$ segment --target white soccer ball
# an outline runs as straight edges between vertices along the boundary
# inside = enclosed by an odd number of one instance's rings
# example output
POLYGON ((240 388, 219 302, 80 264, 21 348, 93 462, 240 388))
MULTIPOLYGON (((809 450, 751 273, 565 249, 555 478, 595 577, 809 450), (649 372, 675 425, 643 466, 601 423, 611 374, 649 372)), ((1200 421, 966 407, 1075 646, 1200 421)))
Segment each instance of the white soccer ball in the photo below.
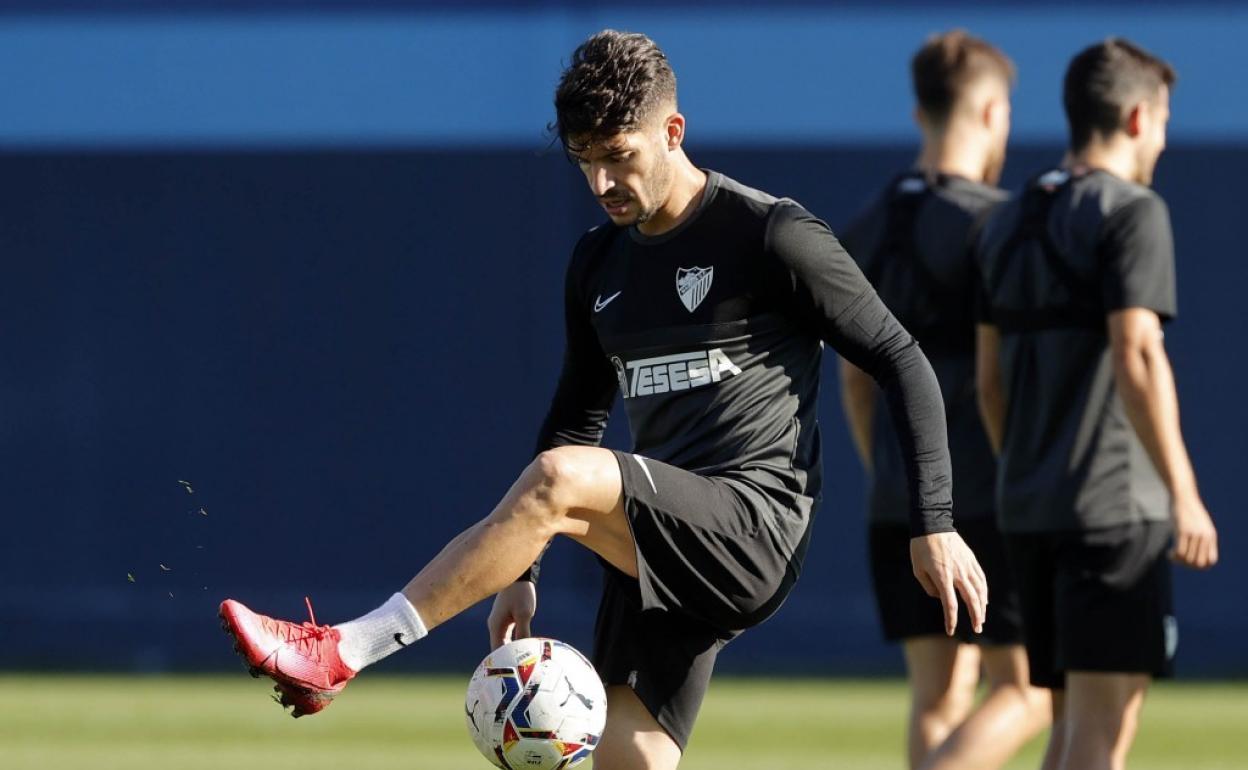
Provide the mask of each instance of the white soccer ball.
POLYGON ((496 766, 505 770, 566 770, 583 762, 597 745, 605 724, 607 707, 605 693, 599 676, 587 659, 571 646, 553 639, 529 638, 509 643, 490 653, 476 669, 468 687, 465 712, 468 730, 478 750, 496 766))

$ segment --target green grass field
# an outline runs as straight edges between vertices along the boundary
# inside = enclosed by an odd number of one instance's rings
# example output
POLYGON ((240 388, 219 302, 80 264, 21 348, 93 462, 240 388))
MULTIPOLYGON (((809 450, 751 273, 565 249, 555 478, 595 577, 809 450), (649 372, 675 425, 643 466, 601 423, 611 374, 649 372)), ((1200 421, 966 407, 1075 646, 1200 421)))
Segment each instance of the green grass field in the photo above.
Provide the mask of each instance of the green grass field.
MULTIPOLYGON (((485 770, 489 765, 476 754, 463 727, 461 680, 374 676, 361 678, 323 715, 295 721, 267 699, 266 685, 241 675, 220 677, 120 677, 0 676, 0 769, 9 770, 194 770, 210 768, 281 770, 485 770)), ((905 702, 902 684, 895 681, 722 679, 715 681, 684 764, 684 770, 794 770, 800 768, 900 769, 905 702)), ((1240 770, 1248 767, 1248 684, 1168 684, 1155 687, 1145 708, 1144 724, 1131 761, 1132 770, 1240 770)), ((1009 768, 1036 768, 1041 748, 1037 740, 1009 768)))

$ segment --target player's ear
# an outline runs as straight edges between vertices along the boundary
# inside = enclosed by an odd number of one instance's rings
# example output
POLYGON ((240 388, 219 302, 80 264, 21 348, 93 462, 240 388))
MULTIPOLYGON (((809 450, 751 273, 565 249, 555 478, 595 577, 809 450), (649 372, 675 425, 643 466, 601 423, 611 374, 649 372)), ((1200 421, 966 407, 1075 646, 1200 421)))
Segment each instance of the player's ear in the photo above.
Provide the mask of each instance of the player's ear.
POLYGON ((1124 125, 1124 130, 1128 136, 1134 138, 1140 136, 1143 132, 1147 118, 1147 114, 1149 107, 1147 101, 1142 101, 1135 104, 1128 113, 1124 125))
POLYGON ((686 122, 684 117, 680 112, 675 112, 666 118, 665 129, 666 146, 669 151, 677 149, 682 145, 686 127, 686 122))
POLYGON ((912 120, 921 131, 926 129, 926 123, 924 118, 924 114, 919 106, 916 105, 912 112, 912 120))
POLYGON ((980 115, 981 125, 986 129, 991 131, 996 126, 998 121, 1003 117, 1001 114, 1005 107, 999 98, 989 98, 985 102, 980 115))

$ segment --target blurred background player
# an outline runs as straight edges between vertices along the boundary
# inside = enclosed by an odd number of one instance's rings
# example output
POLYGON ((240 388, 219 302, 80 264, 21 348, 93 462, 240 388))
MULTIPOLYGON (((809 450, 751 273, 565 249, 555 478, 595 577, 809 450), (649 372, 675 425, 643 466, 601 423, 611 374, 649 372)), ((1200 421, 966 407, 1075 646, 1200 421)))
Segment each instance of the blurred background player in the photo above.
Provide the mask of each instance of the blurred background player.
POLYGON ((997 768, 1049 721, 1048 693, 1029 686, 1016 594, 994 518, 995 462, 978 413, 974 391, 974 281, 970 243, 986 212, 1007 196, 995 187, 1004 165, 1014 65, 998 48, 959 29, 931 37, 912 58, 911 69, 923 146, 913 169, 893 179, 876 201, 846 228, 842 240, 886 304, 919 341, 937 373, 944 397, 954 474, 957 528, 976 554, 987 575, 992 597, 982 635, 962 621, 952 637, 946 635, 941 608, 914 583, 905 545, 909 538, 902 453, 886 412, 876 408, 877 388, 871 378, 848 362, 841 362, 843 404, 856 447, 869 474, 869 534, 871 573, 885 638, 902 642, 911 694, 908 749, 910 767, 997 768), (990 687, 986 699, 974 708, 982 667, 990 687))
POLYGON ((676 78, 663 52, 646 36, 608 30, 591 37, 575 51, 556 91, 557 135, 609 220, 585 234, 575 248, 565 283, 566 354, 556 394, 538 440, 538 454, 490 515, 455 538, 407 586, 374 612, 338 627, 291 623, 258 615, 232 599, 221 604, 221 617, 249 666, 275 679, 282 700, 299 714, 320 711, 362 668, 422 639, 432 628, 497 593, 489 627, 495 644, 528 632, 536 605, 535 585, 526 573, 553 536, 566 535, 595 552, 607 568, 592 659, 607 688, 609 720, 594 762, 596 770, 676 768, 693 728, 718 652, 728 641, 771 615, 784 601, 801 571, 822 479, 816 405, 823 343, 872 372, 885 388, 896 428, 905 433, 912 538, 897 547, 913 554, 914 574, 946 606, 945 622, 952 632, 960 591, 976 628, 982 625, 986 593, 984 575, 952 525, 949 457, 938 381, 914 340, 888 311, 826 226, 792 201, 775 198, 693 165, 683 150, 686 120, 677 110, 676 78), (616 394, 624 397, 635 453, 598 448, 616 394))
POLYGON ((1166 554, 1182 565, 1205 570, 1218 560, 1216 531, 1200 496, 1180 429, 1175 383, 1163 342, 1162 324, 1176 315, 1173 242, 1167 206, 1149 186, 1164 145, 1174 71, 1169 64, 1126 40, 1112 38, 1081 51, 1069 65, 1064 82, 1064 103, 1071 134, 1065 167, 1040 174, 989 218, 976 257, 983 286, 982 322, 978 329, 979 392, 986 426, 1000 455, 1000 519, 1019 586, 1032 683, 1053 689, 1054 725, 1043 767, 1082 770, 1123 767, 1150 678, 1169 674, 1177 640, 1166 554))

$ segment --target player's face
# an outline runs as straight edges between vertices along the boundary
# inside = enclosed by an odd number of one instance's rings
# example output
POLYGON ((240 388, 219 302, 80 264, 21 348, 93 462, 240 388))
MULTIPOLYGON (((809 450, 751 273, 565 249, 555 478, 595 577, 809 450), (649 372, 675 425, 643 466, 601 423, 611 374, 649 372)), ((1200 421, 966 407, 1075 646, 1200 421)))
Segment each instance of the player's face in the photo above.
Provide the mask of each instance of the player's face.
POLYGON ((1168 88, 1163 85, 1157 97, 1153 100, 1141 105, 1140 124, 1140 133, 1137 143, 1137 166, 1138 170, 1136 182, 1145 185, 1151 185, 1159 158, 1166 145, 1166 129, 1170 114, 1168 88))
POLYGON ((669 159, 665 135, 657 129, 642 130, 619 134, 569 154, 584 174, 591 190, 607 214, 616 225, 625 226, 645 223, 660 209, 669 196, 674 173, 669 159))

